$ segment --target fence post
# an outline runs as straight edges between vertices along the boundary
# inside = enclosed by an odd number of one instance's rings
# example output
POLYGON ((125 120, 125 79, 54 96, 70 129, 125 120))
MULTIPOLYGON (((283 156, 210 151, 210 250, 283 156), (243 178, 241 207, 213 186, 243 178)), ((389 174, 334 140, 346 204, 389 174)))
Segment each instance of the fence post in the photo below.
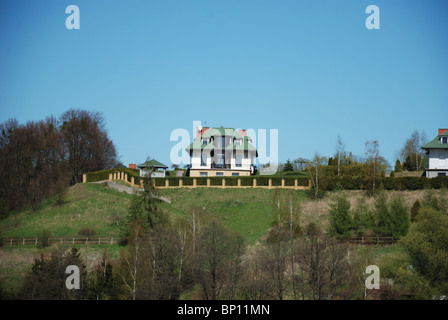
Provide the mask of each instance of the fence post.
POLYGON ((253 187, 256 187, 257 185, 256 178, 253 178, 253 187))
POLYGON ((143 189, 143 181, 144 180, 140 179, 140 188, 143 189))
POLYGON ((179 179, 179 187, 183 187, 183 180, 181 179, 179 179))
POLYGON ((87 181, 87 177, 85 173, 83 175, 83 183, 86 183, 87 181))
POLYGON ((165 187, 169 187, 169 180, 167 179, 165 179, 165 187))
POLYGON ((296 189, 298 186, 298 179, 295 179, 294 185, 296 189))
POLYGON ((225 178, 223 178, 222 181, 222 186, 224 189, 226 185, 225 181, 225 178))
POLYGON ((134 187, 135 185, 135 179, 132 175, 131 180, 131 187, 134 187))
POLYGON ((197 182, 196 178, 193 178, 193 187, 196 187, 197 183, 197 182))
POLYGON ((281 187, 284 188, 285 184, 285 180, 286 179, 282 178, 281 183, 281 187))
POLYGON ((273 187, 272 186, 272 180, 273 179, 269 178, 268 183, 269 188, 273 187))
POLYGON ((210 187, 210 178, 207 178, 207 187, 210 187))
POLYGON ((39 244, 38 243, 38 238, 36 238, 35 241, 35 245, 39 244))
POLYGON ((237 180, 237 186, 240 187, 241 187, 241 180, 239 177, 237 180))

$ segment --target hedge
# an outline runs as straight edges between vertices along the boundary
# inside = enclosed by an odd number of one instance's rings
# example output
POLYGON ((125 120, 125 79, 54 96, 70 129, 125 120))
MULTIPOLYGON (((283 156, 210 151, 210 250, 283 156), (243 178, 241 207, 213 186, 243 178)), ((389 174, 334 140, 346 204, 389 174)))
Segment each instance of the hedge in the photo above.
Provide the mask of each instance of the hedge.
MULTIPOLYGON (((308 186, 309 180, 304 177, 299 178, 295 177, 263 176, 258 176, 218 177, 196 177, 197 186, 207 186, 207 179, 210 179, 210 186, 222 186, 222 179, 225 179, 225 186, 237 186, 239 178, 241 182, 241 186, 252 186, 254 177, 258 186, 268 186, 270 178, 272 182, 272 186, 281 186, 283 178, 285 181, 285 186, 294 186, 296 178, 299 186, 308 186)), ((420 190, 430 188, 435 189, 448 188, 448 176, 434 177, 436 178, 416 177, 387 177, 379 178, 376 184, 378 186, 382 185, 385 190, 420 190)), ((326 190, 362 190, 366 189, 366 183, 369 183, 361 176, 335 176, 327 178, 326 186, 320 185, 326 190)), ((137 174, 138 170, 126 168, 122 169, 112 169, 86 173, 87 177, 87 182, 92 182, 104 180, 108 180, 111 173, 122 172, 127 173, 129 183, 134 176, 134 183, 139 184, 141 179, 145 179, 137 174)), ((179 186, 179 179, 182 179, 184 186, 192 186, 194 177, 165 177, 167 178, 154 178, 156 186, 165 186, 165 179, 169 181, 170 186, 179 186)))
MULTIPOLYGON (((446 188, 448 185, 448 176, 441 176, 433 178, 419 177, 387 177, 378 179, 376 185, 378 186, 382 185, 385 190, 419 190, 431 188, 434 189, 446 188)), ((361 177, 354 177, 340 176, 329 180, 325 189, 329 191, 341 189, 346 190, 362 190, 366 189, 366 181, 361 177)))

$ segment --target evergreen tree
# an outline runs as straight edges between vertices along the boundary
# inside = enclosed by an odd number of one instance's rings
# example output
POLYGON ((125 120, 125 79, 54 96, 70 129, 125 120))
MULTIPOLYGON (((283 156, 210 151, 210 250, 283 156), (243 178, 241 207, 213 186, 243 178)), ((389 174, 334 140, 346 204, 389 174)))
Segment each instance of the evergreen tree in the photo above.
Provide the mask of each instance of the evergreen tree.
POLYGON ((290 172, 294 171, 293 163, 288 159, 285 164, 283 170, 285 172, 290 172))
POLYGON ((420 201, 416 199, 411 209, 411 221, 415 221, 418 214, 419 210, 421 206, 420 201))
POLYGON ((330 215, 330 222, 329 233, 333 235, 337 235, 346 238, 350 237, 352 233, 353 225, 353 220, 351 216, 350 209, 350 203, 347 198, 342 196, 338 196, 335 200, 335 202, 331 204, 330 215))

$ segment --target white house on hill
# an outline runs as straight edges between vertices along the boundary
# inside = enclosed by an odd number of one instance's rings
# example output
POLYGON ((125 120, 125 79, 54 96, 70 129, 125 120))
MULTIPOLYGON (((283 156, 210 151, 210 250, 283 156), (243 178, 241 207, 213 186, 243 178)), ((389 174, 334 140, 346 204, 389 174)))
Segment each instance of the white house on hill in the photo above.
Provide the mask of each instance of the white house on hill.
POLYGON ((429 178, 440 176, 446 176, 448 172, 448 129, 438 129, 438 136, 433 140, 421 147, 427 152, 428 158, 428 165, 425 171, 425 176, 429 178))
POLYGON ((222 127, 212 128, 207 127, 197 128, 197 135, 193 142, 185 149, 189 152, 191 159, 191 163, 189 175, 193 177, 222 176, 248 176, 254 173, 254 166, 256 157, 258 156, 256 148, 251 144, 252 140, 247 134, 247 130, 236 130, 232 128, 226 128, 222 127))

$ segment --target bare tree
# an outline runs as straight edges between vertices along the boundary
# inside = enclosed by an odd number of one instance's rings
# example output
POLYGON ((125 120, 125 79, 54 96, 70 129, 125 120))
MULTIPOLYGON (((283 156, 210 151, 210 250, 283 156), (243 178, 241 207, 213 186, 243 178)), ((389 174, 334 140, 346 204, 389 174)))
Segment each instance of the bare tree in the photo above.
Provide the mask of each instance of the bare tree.
POLYGON ((425 152, 421 147, 425 144, 427 140, 426 136, 424 132, 419 133, 416 129, 411 135, 405 142, 399 154, 401 161, 404 165, 405 169, 412 171, 417 171, 421 170, 424 166, 425 152))
POLYGON ((325 180, 325 175, 323 166, 327 163, 327 158, 320 155, 316 153, 313 158, 309 163, 308 161, 307 167, 310 178, 312 182, 312 186, 314 190, 314 198, 317 199, 320 195, 322 189, 322 185, 325 180))
POLYGON ((337 173, 338 177, 340 174, 341 162, 341 158, 344 156, 345 152, 345 146, 340 135, 338 135, 336 149, 337 165, 338 169, 337 173))

